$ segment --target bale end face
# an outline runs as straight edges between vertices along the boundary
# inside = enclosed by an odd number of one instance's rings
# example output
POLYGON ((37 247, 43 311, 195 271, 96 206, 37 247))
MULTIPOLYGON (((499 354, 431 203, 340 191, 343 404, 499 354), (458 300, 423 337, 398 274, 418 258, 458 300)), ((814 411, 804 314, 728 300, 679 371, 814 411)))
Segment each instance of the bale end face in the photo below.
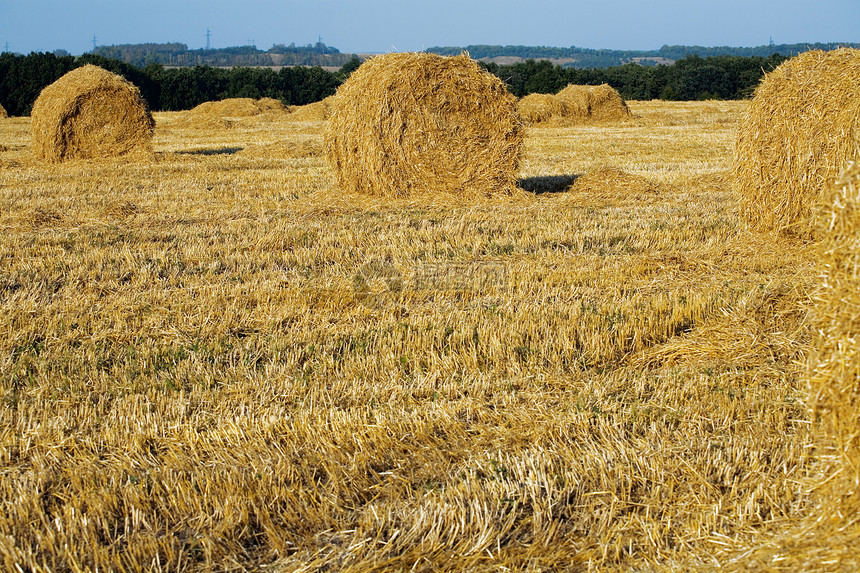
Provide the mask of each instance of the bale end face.
POLYGON ((354 192, 385 196, 406 196, 425 193, 447 193, 462 195, 509 193, 516 189, 517 171, 523 140, 521 121, 516 110, 516 100, 498 78, 482 70, 466 55, 447 57, 423 53, 393 53, 375 57, 362 64, 339 89, 332 102, 329 122, 325 134, 328 160, 342 188, 354 192))
POLYGON ((71 71, 43 90, 34 105, 32 113, 31 146, 37 157, 52 162, 59 162, 71 159, 89 159, 121 156, 150 151, 154 125, 152 116, 138 89, 131 83, 119 76, 93 65, 87 65, 71 71))

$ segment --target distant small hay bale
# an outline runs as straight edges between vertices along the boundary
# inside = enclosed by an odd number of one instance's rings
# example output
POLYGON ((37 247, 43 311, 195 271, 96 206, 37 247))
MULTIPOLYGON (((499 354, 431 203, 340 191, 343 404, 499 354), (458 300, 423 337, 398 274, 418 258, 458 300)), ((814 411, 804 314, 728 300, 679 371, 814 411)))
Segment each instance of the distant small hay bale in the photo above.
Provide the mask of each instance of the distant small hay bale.
POLYGON ((636 195, 660 195, 660 188, 656 183, 645 177, 629 173, 613 166, 598 166, 577 178, 569 188, 570 192, 586 193, 590 195, 623 194, 627 196, 636 195))
POLYGON ((73 70, 42 90, 34 105, 31 115, 31 146, 36 156, 51 162, 59 162, 69 159, 84 159, 121 156, 150 151, 154 125, 153 118, 137 87, 121 77, 96 66, 87 65, 73 70))
POLYGON ((517 105, 517 110, 521 118, 528 124, 547 124, 551 122, 560 123, 564 122, 569 118, 570 114, 567 103, 553 94, 547 94, 533 93, 527 95, 520 99, 517 105))
POLYGON ((281 141, 268 144, 251 146, 237 153, 242 156, 265 157, 292 158, 298 158, 319 157, 323 155, 323 149, 319 142, 311 140, 302 140, 298 141, 281 141))
POLYGON ((633 118, 629 108, 617 90, 606 84, 596 86, 586 85, 577 85, 569 84, 556 95, 564 102, 571 117, 585 121, 606 122, 626 121, 633 118))
POLYGON ((320 101, 300 106, 291 106, 289 119, 293 121, 324 121, 328 119, 330 115, 333 101, 335 96, 329 96, 320 101))
POLYGON ((813 235, 816 209, 823 195, 835 179, 843 165, 860 151, 860 50, 845 48, 829 52, 809 51, 784 63, 765 76, 757 88, 738 130, 733 170, 742 216, 755 228, 789 233, 804 237, 813 235))
POLYGON ((439 192, 460 195, 487 195, 515 192, 518 166, 523 146, 522 122, 516 111, 516 100, 498 78, 480 69, 467 55, 447 57, 424 53, 390 53, 367 60, 339 89, 332 104, 331 116, 324 137, 328 160, 343 190, 380 196, 405 196, 439 192))
POLYGON ((826 498, 825 509, 846 515, 857 515, 860 508, 860 449, 860 314, 860 157, 825 194, 826 206, 817 218, 820 239, 818 256, 820 283, 814 296, 809 318, 818 337, 809 359, 810 404, 814 412, 812 419, 821 421, 817 429, 822 460, 825 464, 822 481, 816 489, 826 498))
POLYGON ((223 128, 232 128, 238 120, 259 116, 264 114, 269 115, 287 114, 289 110, 278 100, 271 98, 264 98, 257 100, 250 98, 229 98, 224 100, 205 102, 184 113, 180 119, 173 124, 177 127, 206 129, 223 128))

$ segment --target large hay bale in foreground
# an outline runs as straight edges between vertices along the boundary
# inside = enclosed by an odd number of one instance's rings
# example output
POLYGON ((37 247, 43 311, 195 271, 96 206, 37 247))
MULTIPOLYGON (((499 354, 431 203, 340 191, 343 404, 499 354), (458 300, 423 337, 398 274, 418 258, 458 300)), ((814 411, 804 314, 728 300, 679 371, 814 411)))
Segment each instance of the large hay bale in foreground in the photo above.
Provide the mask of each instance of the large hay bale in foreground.
POLYGON ((154 125, 153 118, 137 87, 121 77, 96 66, 87 65, 69 72, 52 84, 43 89, 32 109, 31 146, 36 156, 52 162, 60 162, 72 158, 85 159, 122 156, 132 153, 150 151, 154 125))
POLYGON ((392 53, 375 57, 362 64, 339 89, 334 99, 325 138, 328 159, 343 189, 381 196, 405 196, 417 193, 444 192, 455 194, 488 194, 512 192, 516 189, 518 163, 523 145, 523 132, 516 108, 516 100, 497 77, 482 70, 466 55, 447 57, 424 53, 392 53))
POLYGON ((764 77, 757 89, 739 128, 734 163, 735 185, 743 215, 753 227, 807 236, 813 233, 816 208, 845 163, 860 151, 860 50, 845 48, 829 52, 810 51, 785 62, 764 77))
POLYGON ((606 84, 594 86, 588 85, 577 85, 569 84, 557 94, 558 98, 565 103, 571 118, 587 121, 607 122, 624 121, 629 120, 632 116, 628 106, 617 90, 606 84))
POLYGON ((845 172, 826 197, 826 206, 818 218, 820 283, 809 315, 817 336, 815 348, 810 357, 810 400, 814 413, 812 419, 818 421, 819 453, 824 465, 822 482, 816 489, 823 498, 823 509, 847 515, 860 515, 860 158, 845 172))

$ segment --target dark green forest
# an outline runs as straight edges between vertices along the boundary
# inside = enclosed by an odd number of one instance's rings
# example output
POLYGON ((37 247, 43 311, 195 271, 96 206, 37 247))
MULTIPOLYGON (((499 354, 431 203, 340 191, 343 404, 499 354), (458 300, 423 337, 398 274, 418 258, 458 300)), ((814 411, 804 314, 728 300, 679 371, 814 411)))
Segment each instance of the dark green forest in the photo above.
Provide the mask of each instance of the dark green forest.
MULTIPOLYGON (((261 67, 240 67, 226 68, 202 66, 172 68, 155 63, 140 67, 94 54, 87 54, 78 57, 48 53, 17 54, 3 53, 0 57, 0 102, 11 116, 27 116, 42 89, 72 69, 87 64, 95 64, 120 75, 137 85, 153 111, 176 111, 189 109, 203 102, 236 97, 272 97, 290 105, 302 105, 318 101, 334 93, 339 85, 361 64, 355 56, 334 73, 319 67, 284 67, 278 70, 261 67)), ((589 85, 608 83, 620 92, 625 99, 638 100, 662 99, 671 100, 741 99, 749 96, 763 75, 788 58, 783 55, 773 54, 766 57, 725 56, 701 57, 696 55, 683 57, 671 65, 644 66, 633 63, 607 68, 582 69, 559 66, 545 60, 530 60, 512 65, 482 64, 485 68, 505 81, 513 94, 519 97, 533 92, 554 93, 569 83, 589 85)))

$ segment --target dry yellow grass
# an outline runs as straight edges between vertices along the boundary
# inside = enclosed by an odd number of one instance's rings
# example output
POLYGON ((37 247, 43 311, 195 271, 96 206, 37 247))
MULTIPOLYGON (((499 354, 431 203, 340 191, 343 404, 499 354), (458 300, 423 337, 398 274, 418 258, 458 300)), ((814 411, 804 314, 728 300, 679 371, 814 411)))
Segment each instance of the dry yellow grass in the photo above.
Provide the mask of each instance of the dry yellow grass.
POLYGON ((760 563, 750 549, 803 522, 814 502, 807 477, 817 471, 801 356, 812 347, 801 304, 816 284, 816 257, 795 242, 748 233, 740 219, 729 179, 735 124, 745 104, 630 102, 633 123, 529 130, 519 176, 522 187, 561 192, 505 197, 378 197, 342 192, 320 153, 321 122, 242 122, 230 131, 176 129, 177 114, 157 114, 153 161, 128 165, 120 159, 45 167, 32 160, 27 144, 28 118, 1 122, 0 233, 0 562, 5 569, 56 570, 348 570, 673 570, 760 563))
POLYGON ((4 107, 1 104, 0 107, 0 119, 4 119, 8 117, 8 114, 4 107))

